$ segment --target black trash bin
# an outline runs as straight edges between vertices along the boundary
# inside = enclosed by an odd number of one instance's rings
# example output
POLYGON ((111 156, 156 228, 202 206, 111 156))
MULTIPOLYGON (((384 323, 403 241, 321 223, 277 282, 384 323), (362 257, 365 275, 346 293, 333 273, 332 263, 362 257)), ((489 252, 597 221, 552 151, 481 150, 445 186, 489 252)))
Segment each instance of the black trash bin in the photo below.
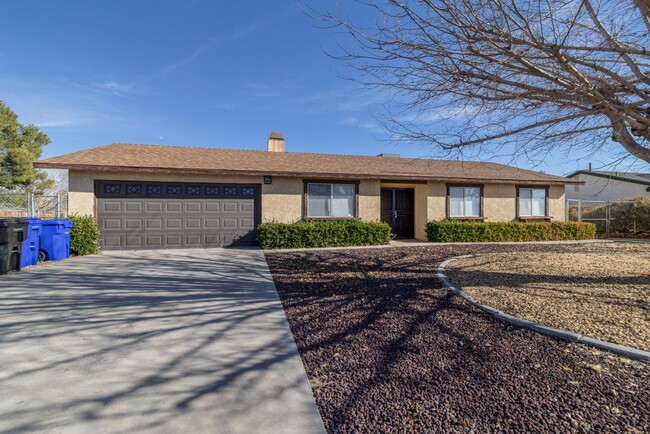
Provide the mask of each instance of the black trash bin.
POLYGON ((21 260, 22 242, 26 239, 28 222, 21 219, 0 219, 0 275, 13 271, 19 271, 21 266, 21 260))

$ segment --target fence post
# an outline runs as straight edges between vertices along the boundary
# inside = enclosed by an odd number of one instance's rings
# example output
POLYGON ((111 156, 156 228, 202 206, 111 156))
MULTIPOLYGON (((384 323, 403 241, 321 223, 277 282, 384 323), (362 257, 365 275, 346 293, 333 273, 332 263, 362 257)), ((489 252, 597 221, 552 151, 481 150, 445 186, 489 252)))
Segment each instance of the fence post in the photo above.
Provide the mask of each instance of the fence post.
POLYGON ((581 222, 582 222, 582 201, 580 198, 578 201, 578 221, 581 222))
POLYGON ((30 209, 30 216, 32 217, 36 217, 35 202, 35 198, 33 193, 30 193, 29 195, 30 209))
POLYGON ((610 217, 611 213, 610 212, 610 208, 611 204, 610 201, 607 201, 606 204, 606 238, 610 238, 610 217))
POLYGON ((56 208, 56 216, 57 218, 61 218, 61 193, 57 193, 56 201, 57 199, 56 208))

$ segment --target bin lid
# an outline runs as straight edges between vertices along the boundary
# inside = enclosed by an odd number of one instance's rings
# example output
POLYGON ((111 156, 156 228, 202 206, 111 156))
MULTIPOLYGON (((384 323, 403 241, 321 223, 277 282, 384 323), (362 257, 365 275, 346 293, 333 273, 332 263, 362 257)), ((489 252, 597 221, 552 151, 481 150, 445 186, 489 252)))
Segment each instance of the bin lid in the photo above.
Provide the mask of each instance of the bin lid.
POLYGON ((64 219, 57 218, 53 219, 41 220, 42 225, 46 226, 51 225, 63 225, 69 220, 64 219))
POLYGON ((20 218, 3 218, 5 219, 0 219, 0 227, 26 226, 27 225, 26 221, 20 218))

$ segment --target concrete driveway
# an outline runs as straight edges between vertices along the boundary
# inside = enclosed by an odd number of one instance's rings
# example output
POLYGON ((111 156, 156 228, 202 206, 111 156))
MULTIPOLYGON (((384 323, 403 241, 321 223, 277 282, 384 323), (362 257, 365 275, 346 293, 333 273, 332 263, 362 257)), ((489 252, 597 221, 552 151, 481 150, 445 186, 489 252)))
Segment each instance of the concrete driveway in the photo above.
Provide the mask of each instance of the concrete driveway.
POLYGON ((17 274, 0 277, 0 432, 123 433, 139 432, 228 433, 307 433, 324 431, 306 375, 262 252, 258 250, 211 249, 199 250, 147 252, 118 252, 48 264, 17 274))

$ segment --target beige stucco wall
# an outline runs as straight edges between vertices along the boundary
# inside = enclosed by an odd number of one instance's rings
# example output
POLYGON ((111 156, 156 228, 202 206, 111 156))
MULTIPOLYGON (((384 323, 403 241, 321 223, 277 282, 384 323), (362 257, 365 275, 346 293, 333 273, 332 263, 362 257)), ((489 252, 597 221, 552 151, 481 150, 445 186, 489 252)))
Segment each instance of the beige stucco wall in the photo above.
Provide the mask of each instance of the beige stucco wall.
POLYGON ((380 221, 381 201, 380 184, 379 180, 362 180, 359 185, 358 210, 358 215, 362 220, 369 221, 380 221))
POLYGON ((484 198, 483 202, 485 219, 489 222, 506 222, 516 220, 516 189, 515 185, 501 184, 484 184, 484 198))
POLYGON ((551 186, 549 190, 549 215, 553 217, 553 221, 566 221, 566 205, 565 186, 561 185, 559 186, 551 186))
POLYGON ((302 219, 302 214, 304 186, 302 179, 298 178, 278 177, 272 177, 272 184, 262 184, 262 222, 275 221, 285 223, 289 223, 298 221, 302 219))

